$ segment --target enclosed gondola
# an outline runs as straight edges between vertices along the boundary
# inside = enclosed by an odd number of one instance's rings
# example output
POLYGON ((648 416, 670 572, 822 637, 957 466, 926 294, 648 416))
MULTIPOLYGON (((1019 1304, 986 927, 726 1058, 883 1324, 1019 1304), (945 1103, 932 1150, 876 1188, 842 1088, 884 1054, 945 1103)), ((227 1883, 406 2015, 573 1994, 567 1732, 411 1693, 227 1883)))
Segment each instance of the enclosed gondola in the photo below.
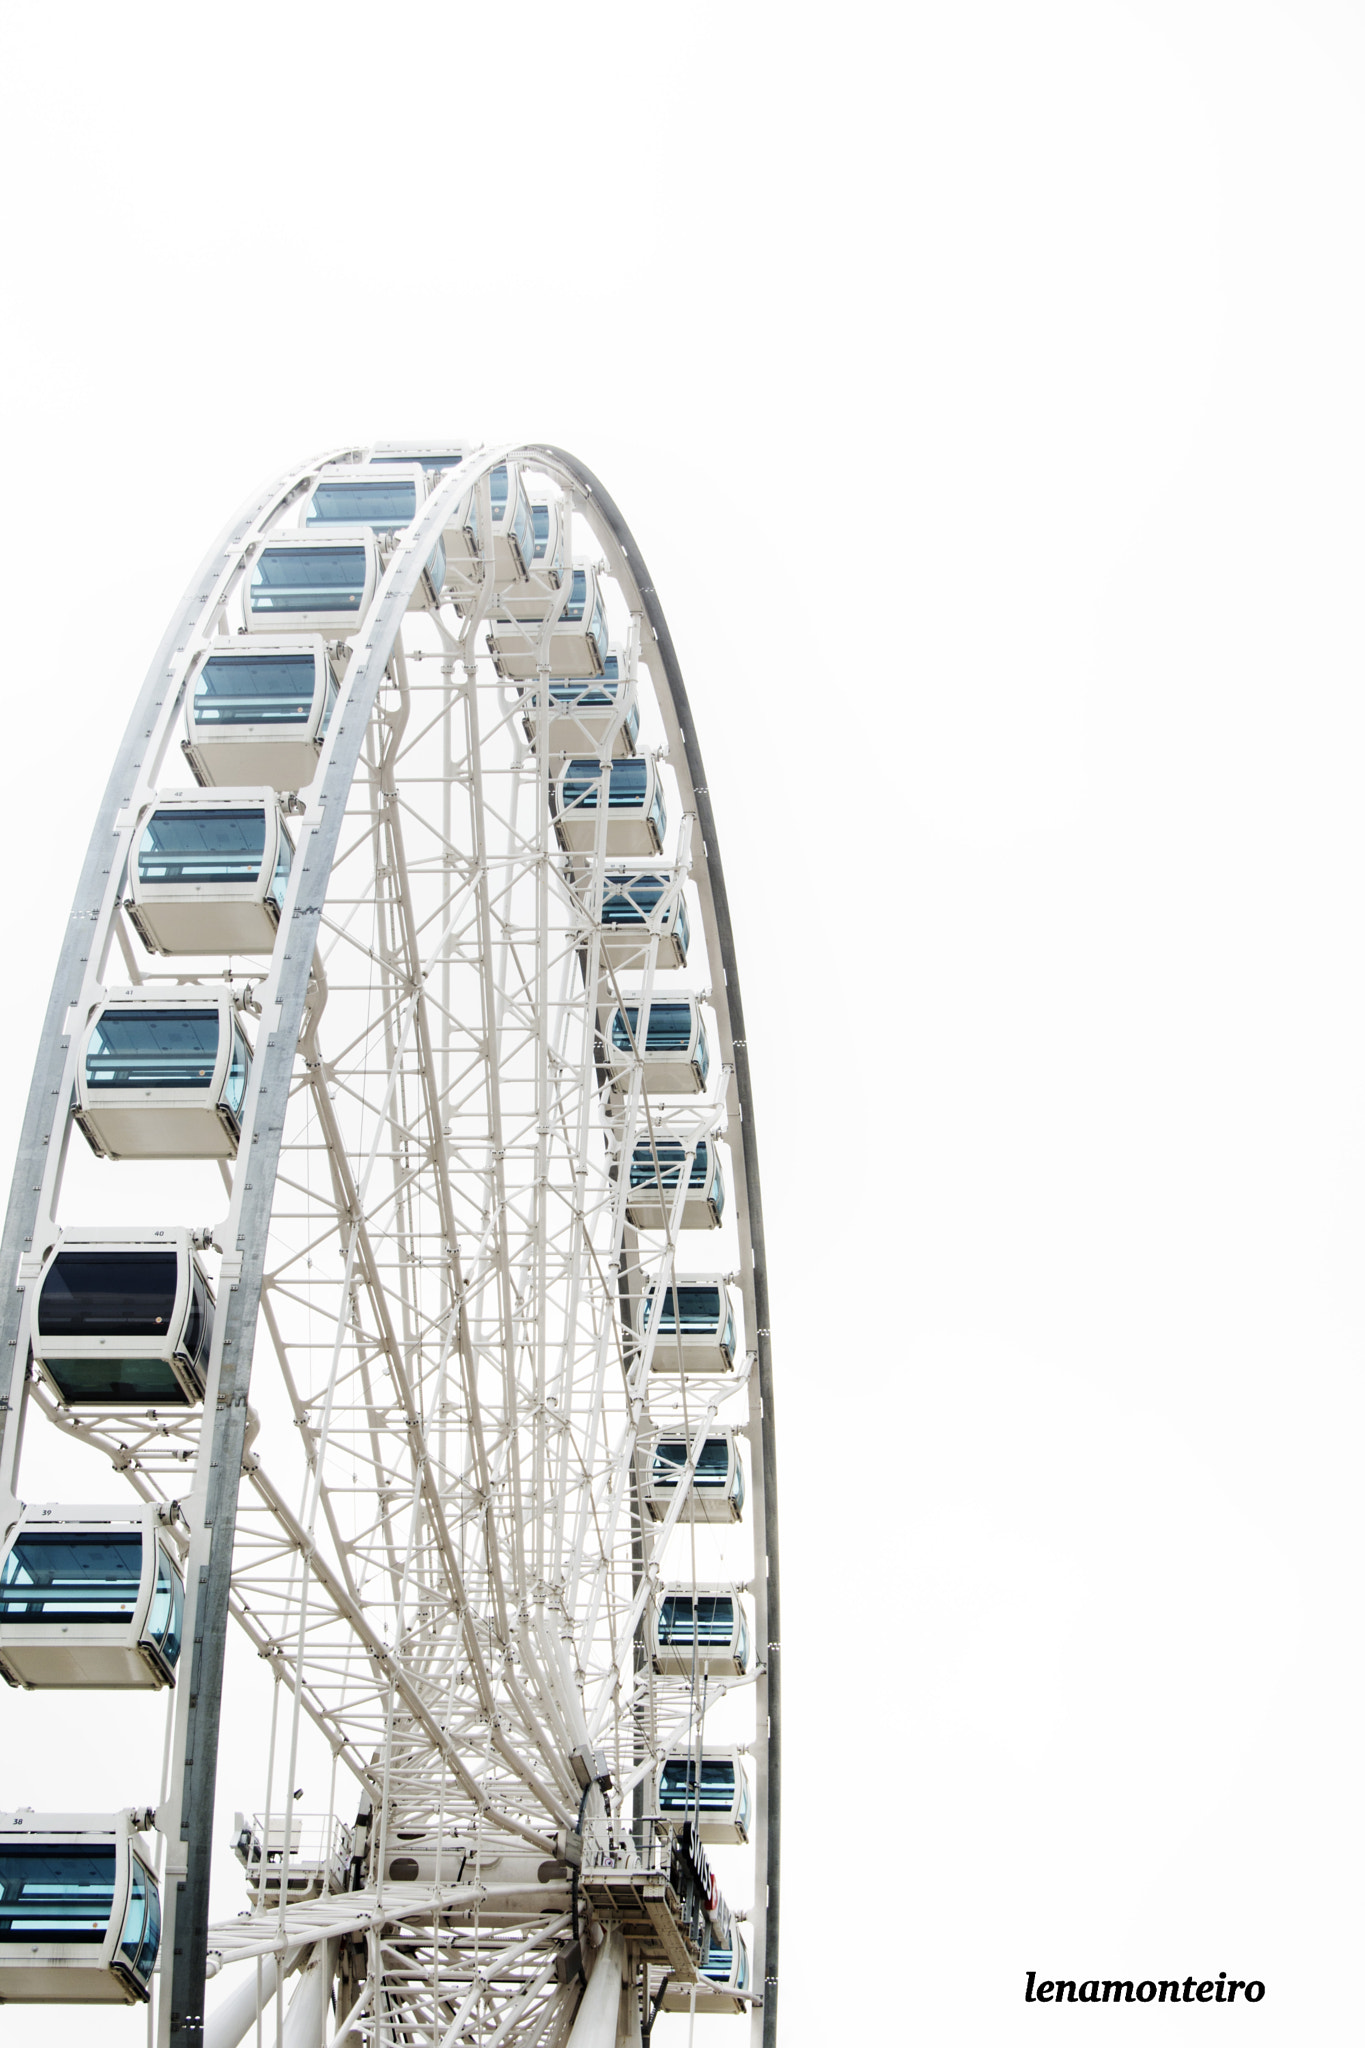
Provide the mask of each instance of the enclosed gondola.
POLYGON ((166 1506, 132 1504, 121 1507, 28 1506, 0 1548, 0 1674, 12 1685, 30 1689, 156 1689, 173 1683, 180 1651, 184 1608, 183 1574, 166 1506))
POLYGON ((229 989, 201 987, 190 990, 115 990, 97 1006, 83 1036, 77 1070, 75 1118, 96 1153, 112 1158, 235 1158, 252 1059, 229 989))
POLYGON ((126 913, 145 945, 156 953, 269 953, 273 946, 291 870, 294 849, 273 790, 226 790, 208 799, 200 793, 166 792, 147 818, 129 863, 126 913))
POLYGON ((153 1817, 147 1812, 42 1814, 25 1809, 0 1812, 0 2003, 132 2004, 147 2001, 160 1939, 160 1896, 151 1856, 139 1837, 153 1817))
MULTIPOLYGON (((551 678, 547 684, 550 707, 548 749, 553 756, 581 755, 590 750, 622 758, 634 755, 639 731, 638 693, 633 661, 625 651, 614 647, 607 655, 602 676, 583 680, 551 678)), ((535 684, 523 688, 524 730, 533 744, 540 722, 535 684)))
POLYGON ((567 595, 549 630, 547 646, 545 633, 536 623, 503 615, 492 619, 487 643, 498 673, 509 680, 533 681, 543 665, 553 677, 571 680, 602 676, 610 650, 606 613, 594 566, 579 563, 569 573, 567 595))
POLYGON ((73 1408, 184 1408, 202 1399, 213 1337, 215 1302, 207 1277, 186 1230, 107 1229, 86 1232, 66 1231, 40 1277, 30 1328, 31 1355, 42 1377, 62 1403, 73 1408))
MULTIPOLYGON (((665 1230, 670 1222, 688 1148, 677 1138, 638 1139, 631 1155, 626 1219, 638 1229, 665 1230)), ((721 1224, 725 1198, 724 1183, 716 1140, 704 1139, 697 1144, 688 1173, 681 1220, 683 1229, 714 1228, 721 1224)))
MULTIPOLYGON (((663 1289, 652 1368, 654 1372, 728 1372, 734 1365, 737 1345, 734 1307, 725 1275, 678 1276, 663 1289)), ((640 1329, 642 1342, 654 1326, 654 1314, 658 1291, 652 1284, 645 1292, 640 1308, 640 1329)))
POLYGON ((596 846, 598 801, 604 777, 608 780, 605 852, 611 856, 649 856, 661 853, 667 821, 663 793, 655 762, 648 756, 613 760, 607 768, 596 758, 569 758, 550 787, 555 828, 561 848, 572 853, 591 853, 596 846))
POLYGON ((662 2011, 688 2014, 694 2009, 698 2015, 745 2012, 749 2006, 749 1999, 743 1996, 749 1989, 749 1960, 743 1937, 738 1927, 731 1929, 731 1946, 727 1947, 713 1940, 699 1969, 699 1980, 695 1990, 678 1978, 670 1978, 662 2000, 662 2011))
POLYGON ((704 1843, 746 1843, 749 1837, 751 1797, 741 1752, 736 1748, 702 1748, 699 1773, 696 1754, 680 1753, 666 1755, 653 1777, 654 1808, 660 1818, 678 1825, 691 1821, 704 1843))
MULTIPOLYGON (((745 1500, 744 1469, 734 1434, 728 1430, 709 1431, 699 1450, 691 1483, 681 1509, 680 1520, 713 1524, 740 1520, 745 1500)), ((688 1458, 689 1444, 686 1433, 664 1431, 654 1441, 649 1459, 646 1501, 651 1518, 662 1521, 672 1505, 688 1458)), ((660 1353, 655 1349, 656 1368, 660 1353)))
MULTIPOLYGON (((662 863, 647 869, 608 870, 603 881, 599 926, 599 962, 614 971, 644 971, 650 964, 663 969, 685 968, 690 936, 682 871, 662 863)), ((596 884, 590 870, 583 886, 590 914, 596 884)))
MULTIPOLYGON (((353 527, 363 528, 379 537, 381 564, 393 537, 413 523, 430 488, 432 480, 418 463, 378 465, 372 462, 367 465, 333 465, 322 473, 308 501, 304 517, 304 530, 321 534, 353 527)), ((445 549, 440 538, 424 566, 423 577, 409 601, 409 609, 440 602, 445 576, 445 549)))
POLYGON ((252 565, 245 595, 245 622, 249 632, 277 635, 292 633, 324 634, 328 639, 349 638, 369 608, 379 581, 380 566, 377 542, 367 526, 349 532, 324 535, 314 532, 275 534, 260 550, 252 565))
POLYGON ((530 504, 533 541, 533 553, 528 582, 523 585, 511 584, 500 594, 498 613, 510 619, 544 621, 555 608, 569 562, 570 521, 567 506, 562 498, 555 496, 548 499, 531 499, 530 504))
POLYGON ((299 790, 312 782, 339 691, 339 675, 323 638, 316 636, 291 641, 259 640, 237 647, 215 643, 195 660, 187 690, 187 736, 182 746, 198 783, 205 786, 242 788, 264 784, 279 792, 299 790))
POLYGON ((608 1057, 618 1087, 626 1087, 638 1069, 647 1093, 680 1095, 704 1092, 711 1062, 701 1003, 696 995, 653 994, 642 999, 622 1001, 612 1012, 606 1035, 608 1057))
POLYGON ((742 1677, 747 1670, 749 1657, 749 1631, 738 1588, 734 1586, 664 1587, 656 1604, 651 1604, 649 1627, 650 1653, 656 1674, 689 1677, 695 1672, 712 1676, 742 1677))

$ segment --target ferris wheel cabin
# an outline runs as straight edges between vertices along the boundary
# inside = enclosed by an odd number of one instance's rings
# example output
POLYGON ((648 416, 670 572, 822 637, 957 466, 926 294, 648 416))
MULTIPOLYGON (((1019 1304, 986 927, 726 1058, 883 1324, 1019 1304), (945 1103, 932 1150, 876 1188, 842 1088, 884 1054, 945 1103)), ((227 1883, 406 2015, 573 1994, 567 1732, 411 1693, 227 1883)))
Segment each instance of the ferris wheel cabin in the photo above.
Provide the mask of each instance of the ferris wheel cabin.
MULTIPOLYGON (((683 884, 685 874, 662 863, 654 868, 607 872, 604 878, 599 933, 599 959, 605 968, 642 971, 651 964, 666 969, 685 968, 690 935, 683 884)), ((588 876, 585 891, 590 900, 595 878, 588 876)))
MULTIPOLYGON (((745 1497, 744 1470, 732 1431, 710 1431, 701 1445, 690 1486, 680 1512, 680 1521, 701 1523, 726 1523, 741 1520, 745 1497)), ((690 1449, 686 1434, 663 1432, 655 1439, 650 1458, 646 1502, 651 1518, 662 1521, 674 1501, 690 1449)))
POLYGON ((699 1785, 696 1756, 685 1752, 666 1756, 653 1777, 654 1811, 663 1819, 681 1824, 692 1820, 704 1843, 747 1843, 752 1803, 747 1778, 738 1748, 705 1748, 701 1752, 699 1785))
MULTIPOLYGON (((749 1961, 742 1934, 737 1926, 731 1930, 732 1947, 724 1947, 713 1940, 699 1969, 699 1981, 695 1996, 695 2011, 699 2014, 743 2013, 748 2010, 748 1999, 738 1995, 747 1992, 749 1984, 749 1961)), ((694 2006, 691 1987, 671 1977, 661 2002, 664 2012, 690 2013, 694 2006)))
POLYGON ((201 987, 189 992, 117 990, 97 1007, 83 1039, 77 1077, 75 1118, 95 1153, 111 1158, 235 1158, 252 1058, 229 991, 201 987))
POLYGON ((273 947, 292 867, 293 847, 273 790, 225 790, 210 799, 199 793, 167 792, 147 819, 129 865, 129 887, 124 909, 145 946, 154 953, 269 953, 273 947))
POLYGON ((613 760, 607 770, 597 758, 567 759, 551 787, 555 829, 561 847, 568 852, 592 854, 596 845, 598 800, 604 778, 608 784, 605 852, 610 856, 649 856, 661 853, 667 821, 662 789, 654 761, 648 756, 613 760))
POLYGON ((613 1010, 607 1034, 609 1057, 617 1087, 625 1088, 638 1067, 646 1090, 651 1094, 682 1095, 704 1092, 711 1060, 699 998, 692 996, 653 995, 638 1001, 624 1001, 613 1010))
POLYGON ((543 665, 555 677, 571 681, 602 676, 610 649, 605 609, 594 567, 576 564, 569 573, 569 590, 558 615, 549 626, 548 635, 536 622, 504 616, 492 619, 487 644, 498 673, 507 680, 533 681, 543 665))
POLYGON ((747 1622, 736 1587, 664 1588, 657 1605, 651 1606, 649 1627, 650 1651, 656 1674, 691 1677, 694 1671, 712 1676, 743 1677, 747 1669, 750 1643, 747 1622))
POLYGON ((314 779, 322 746, 338 694, 338 676, 323 638, 313 636, 296 640, 259 640, 241 649, 215 644, 196 660, 187 689, 187 736, 182 746, 198 783, 207 786, 247 787, 263 784, 279 792, 302 789, 314 779))
POLYGON ((174 1683, 183 1627, 184 1583, 179 1560, 158 1507, 132 1504, 120 1508, 28 1506, 0 1551, 0 1677, 24 1689, 157 1689, 174 1683))
POLYGON ((531 499, 530 504, 533 548, 528 581, 523 585, 511 583, 501 592, 497 608, 499 616, 512 620, 543 622, 557 606, 558 596, 568 564, 570 522, 567 508, 562 498, 557 496, 547 499, 531 499))
MULTIPOLYGON (((379 538, 381 566, 386 558, 386 544, 415 521, 432 481, 418 464, 370 465, 335 465, 324 471, 315 486, 304 515, 304 531, 332 534, 347 528, 360 527, 379 538)), ((439 537, 408 605, 408 610, 439 602, 445 578, 445 549, 439 537)))
POLYGON ((70 1408, 185 1408, 202 1400, 212 1341, 215 1310, 213 1293, 186 1230, 131 1231, 67 1232, 41 1277, 31 1321, 30 1343, 35 1366, 57 1397, 70 1408))
MULTIPOLYGON (((639 722, 637 682, 627 655, 615 647, 606 656, 602 676, 585 680, 550 679, 547 686, 550 706, 548 745, 553 756, 608 752, 618 758, 633 756, 638 738, 639 722)), ((524 688, 526 737, 534 742, 541 718, 533 684, 524 688)))
MULTIPOLYGON (((637 1141, 631 1156, 626 1219, 638 1229, 663 1230, 669 1226, 688 1148, 679 1139, 661 1138, 653 1142, 647 1137, 637 1141)), ((721 1224, 725 1197, 720 1158, 713 1138, 698 1142, 688 1173, 681 1220, 683 1229, 716 1228, 721 1224)))
MULTIPOLYGON (((656 1372, 729 1372, 733 1367, 736 1354, 736 1327, 733 1303, 724 1275, 684 1276, 679 1275, 663 1289, 652 1369, 656 1372)), ((658 1289, 651 1283, 642 1299, 640 1315, 641 1342, 647 1337, 652 1326, 658 1289)))
POLYGON ((133 2004, 147 2001, 160 1939, 160 1896, 151 1860, 138 1838, 150 1814, 40 1814, 25 1810, 0 1812, 0 2003, 133 2004))
POLYGON ((379 581, 380 565, 376 540, 367 526, 345 534, 310 532, 277 534, 262 547, 252 566, 245 601, 246 625, 249 632, 322 634, 331 639, 350 637, 369 608, 379 581))

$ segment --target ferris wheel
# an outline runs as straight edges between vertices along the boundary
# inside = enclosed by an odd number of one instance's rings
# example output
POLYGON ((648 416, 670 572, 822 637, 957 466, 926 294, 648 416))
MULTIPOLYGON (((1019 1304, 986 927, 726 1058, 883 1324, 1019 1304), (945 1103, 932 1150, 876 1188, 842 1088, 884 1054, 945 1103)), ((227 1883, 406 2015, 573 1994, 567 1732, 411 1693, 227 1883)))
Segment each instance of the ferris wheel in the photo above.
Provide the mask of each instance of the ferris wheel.
POLYGON ((146 2005, 159 2043, 558 2048, 647 2040, 659 2014, 748 2016, 756 2043, 776 2040, 780 1720, 773 1394, 756 1132, 730 917, 698 741, 669 629, 633 535, 593 473, 559 448, 442 442, 339 449, 287 473, 247 505, 212 550, 159 648, 112 769, 63 944, 25 1114, 3 1242, 7 1393, 0 1416, 0 1671, 38 1721, 48 1687, 157 1693, 167 1718, 160 1794, 110 1778, 107 1811, 0 1810, 0 2001, 146 2005), (216 1784, 225 1668, 244 1653, 269 1673, 257 1785, 216 1784), (28 1499, 20 1448, 43 1430, 106 1456, 115 1473, 103 1498, 28 1499), (299 1805, 303 1766, 327 1796, 299 1805))

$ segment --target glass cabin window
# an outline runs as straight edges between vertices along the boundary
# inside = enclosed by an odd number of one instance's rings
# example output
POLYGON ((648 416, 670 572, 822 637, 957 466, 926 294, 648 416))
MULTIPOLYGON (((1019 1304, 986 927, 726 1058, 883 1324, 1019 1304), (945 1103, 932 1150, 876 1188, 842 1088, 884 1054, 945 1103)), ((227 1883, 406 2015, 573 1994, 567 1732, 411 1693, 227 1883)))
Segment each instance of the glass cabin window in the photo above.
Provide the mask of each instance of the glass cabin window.
POLYGON ((60 1250, 43 1282, 36 1315, 42 1338, 94 1335, 124 1338, 146 1336, 165 1337, 172 1321, 178 1287, 179 1261, 176 1251, 102 1251, 60 1250))
POLYGON ((729 1812, 733 1804, 735 1788, 735 1764, 731 1758, 702 1758, 699 1791, 695 1761, 693 1757, 670 1757, 665 1761, 660 1782, 661 1806, 675 1810, 697 1804, 703 1812, 729 1812))
POLYGON ((319 740, 325 736, 339 696, 338 685, 329 665, 327 676, 323 714, 319 727, 319 740))
POLYGON ((499 465, 490 472, 490 496, 492 516, 495 524, 500 522, 506 510, 508 494, 508 470, 506 465, 499 465))
POLYGON ((568 600, 561 615, 563 621, 571 623, 582 623, 586 606, 586 571, 576 568, 572 573, 568 600))
POLYGON ((689 1595, 667 1595, 662 1604, 659 1623, 659 1640, 661 1644, 689 1646, 695 1641, 703 1648, 728 1648, 734 1635, 734 1600, 729 1595, 689 1595))
MULTIPOLYGON (((699 1453, 694 1475, 694 1485, 699 1489, 724 1490, 728 1476, 730 1456, 729 1442, 724 1437, 706 1438, 699 1453)), ((656 1489, 675 1487, 686 1463, 688 1446, 685 1439, 661 1439, 655 1449, 651 1479, 656 1489)))
POLYGON ((523 493, 519 489, 511 523, 511 532, 524 568, 529 569, 535 554, 533 531, 529 507, 523 493))
POLYGON ((194 719, 199 726, 257 724, 285 725, 306 723, 312 710, 316 677, 315 663, 311 654, 256 657, 212 656, 202 665, 195 680, 194 719))
POLYGON ((315 488, 306 519, 306 524, 363 524, 378 532, 391 532, 411 523, 417 512, 417 492, 415 480, 349 480, 343 481, 321 481, 315 488))
POLYGON ((148 1633, 169 1665, 174 1666, 179 1656, 183 1626, 184 1590, 182 1578, 162 1547, 158 1543, 156 1580, 148 1620, 148 1633))
POLYGON ((89 1088, 189 1089, 210 1087, 218 1054, 219 1014, 216 1008, 202 1010, 182 1008, 171 1009, 105 1010, 95 1027, 86 1052, 86 1083, 89 1088))
POLYGON ((279 835, 279 846, 274 870, 268 894, 278 911, 282 912, 292 866, 292 846, 287 834, 281 831, 279 835))
POLYGON ((254 614, 294 614, 316 612, 358 614, 364 593, 367 559, 362 547, 265 548, 253 568, 249 601, 254 614))
POLYGON ((129 1899, 120 1940, 120 1953, 131 1970, 142 1979, 149 1976, 155 1961, 160 1936, 160 1911, 156 1885, 138 1857, 131 1857, 131 1877, 129 1899))
POLYGON ((547 551, 550 525, 550 510, 548 504, 533 503, 531 509, 532 528, 534 537, 534 558, 538 560, 543 559, 547 551))
POLYGON ((235 809, 214 811, 169 810, 154 813, 145 828, 138 849, 138 880, 143 883, 249 883, 258 879, 264 854, 266 831, 265 812, 235 809))
POLYGON ((438 539, 434 548, 425 565, 425 573, 429 583, 432 596, 438 598, 444 583, 446 568, 446 554, 443 540, 438 539))
POLYGON ((234 1117, 240 1119, 250 1065, 250 1054, 242 1031, 233 1023, 232 1052, 227 1082, 223 1096, 224 1103, 234 1117))
MULTIPOLYGON (((664 1190, 676 1190, 686 1149, 679 1140, 662 1139, 654 1146, 646 1139, 637 1142, 631 1159, 630 1184, 632 1188, 656 1187, 661 1177, 664 1190), (659 1170, 656 1176, 654 1152, 658 1154, 659 1170)), ((705 1187, 707 1178, 707 1146, 704 1141, 697 1146, 688 1182, 689 1188, 705 1187)))
POLYGON ((142 1537, 140 1531, 98 1532, 37 1530, 21 1532, 0 1571, 0 1621, 11 1623, 117 1625, 132 1621, 142 1576, 142 1537))
POLYGON ((587 637, 593 642, 597 661, 601 664, 607 656, 608 638, 604 607, 599 596, 594 606, 587 637))
MULTIPOLYGON (((688 1002, 655 1002, 650 1004, 643 1048, 644 1052, 687 1051, 692 1040, 693 1008, 688 1002)), ((624 1052, 639 1048, 639 1005, 623 1005, 614 1012, 611 1033, 613 1045, 624 1052)), ((702 1061, 703 1074, 705 1070, 703 1054, 702 1061)))
POLYGON ((709 1980, 719 1984, 729 1985, 734 1958, 733 1951, 713 1945, 708 1950, 707 1958, 701 1967, 701 1974, 709 1980))
MULTIPOLYGON (((611 762, 609 769, 608 811, 635 810, 643 808, 648 789, 650 763, 638 757, 611 762)), ((596 759, 576 758, 569 762, 563 781, 563 802, 566 809, 574 805, 586 810, 596 809, 598 791, 603 771, 596 759)), ((656 815, 661 834, 663 822, 662 807, 657 789, 651 815, 656 815)))
POLYGON ((662 900, 668 885, 665 877, 653 874, 608 874, 605 880, 602 910, 602 924, 612 926, 643 925, 662 900))
MULTIPOLYGON (((684 1334, 708 1335, 715 1331, 721 1312, 721 1288, 717 1285, 692 1285, 681 1283, 675 1288, 671 1285, 664 1291, 660 1313, 660 1334, 675 1334, 677 1329, 677 1314, 681 1313, 681 1326, 684 1334)), ((645 1299, 644 1326, 647 1330, 655 1298, 651 1293, 645 1299)))
POLYGON ((113 1844, 94 1846, 8 1844, 0 1849, 0 1944, 75 1943, 97 1945, 104 1940, 112 1916, 117 1873, 117 1850, 113 1844))
POLYGON ((182 1347, 186 1355, 199 1366, 205 1361, 210 1347, 213 1327, 213 1305, 203 1278, 196 1267, 191 1263, 190 1301, 182 1347))

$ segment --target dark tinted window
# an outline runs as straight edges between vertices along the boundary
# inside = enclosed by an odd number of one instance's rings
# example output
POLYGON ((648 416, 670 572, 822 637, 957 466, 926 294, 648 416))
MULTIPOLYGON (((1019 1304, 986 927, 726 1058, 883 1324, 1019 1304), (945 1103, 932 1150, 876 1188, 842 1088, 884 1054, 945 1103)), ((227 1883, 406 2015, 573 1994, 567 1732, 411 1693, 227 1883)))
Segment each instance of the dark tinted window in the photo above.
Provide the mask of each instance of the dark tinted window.
POLYGON ((178 1258, 175 1251, 99 1251, 65 1250, 59 1252, 43 1283, 38 1308, 37 1325, 44 1336, 104 1335, 120 1337, 165 1336, 171 1323, 177 1286, 178 1258))

